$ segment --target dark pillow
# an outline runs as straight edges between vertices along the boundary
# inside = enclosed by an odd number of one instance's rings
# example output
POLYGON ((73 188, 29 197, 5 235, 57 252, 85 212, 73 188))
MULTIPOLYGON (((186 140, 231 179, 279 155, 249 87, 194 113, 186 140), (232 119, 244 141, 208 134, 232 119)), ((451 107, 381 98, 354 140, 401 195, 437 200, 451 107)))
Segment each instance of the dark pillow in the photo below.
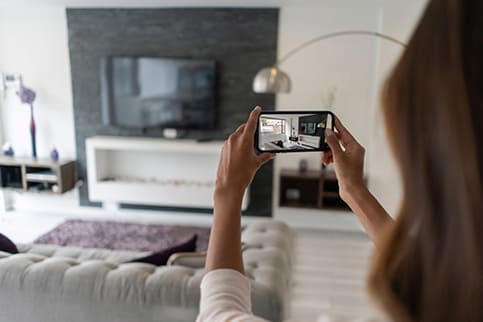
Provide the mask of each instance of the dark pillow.
POLYGON ((190 239, 183 243, 169 247, 160 251, 147 256, 129 261, 129 263, 134 262, 138 262, 152 264, 158 266, 162 266, 166 264, 170 256, 173 254, 181 252, 194 252, 196 249, 197 233, 190 238, 190 239))
POLYGON ((13 254, 18 254, 19 252, 16 246, 9 238, 4 235, 0 233, 0 251, 1 251, 13 254))

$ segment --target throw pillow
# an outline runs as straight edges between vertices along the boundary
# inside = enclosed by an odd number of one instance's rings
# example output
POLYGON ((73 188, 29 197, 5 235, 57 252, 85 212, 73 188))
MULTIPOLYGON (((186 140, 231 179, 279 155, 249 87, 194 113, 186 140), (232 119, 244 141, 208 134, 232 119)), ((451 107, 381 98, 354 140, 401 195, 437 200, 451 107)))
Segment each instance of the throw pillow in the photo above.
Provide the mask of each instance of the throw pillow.
POLYGON ((15 254, 19 253, 19 252, 16 246, 9 238, 4 235, 0 233, 0 251, 6 252, 8 253, 15 254))
POLYGON ((158 266, 162 266, 166 264, 170 256, 173 254, 181 252, 194 252, 196 249, 197 233, 190 238, 190 239, 183 243, 169 247, 160 251, 147 256, 129 261, 130 262, 138 262, 152 264, 158 266))

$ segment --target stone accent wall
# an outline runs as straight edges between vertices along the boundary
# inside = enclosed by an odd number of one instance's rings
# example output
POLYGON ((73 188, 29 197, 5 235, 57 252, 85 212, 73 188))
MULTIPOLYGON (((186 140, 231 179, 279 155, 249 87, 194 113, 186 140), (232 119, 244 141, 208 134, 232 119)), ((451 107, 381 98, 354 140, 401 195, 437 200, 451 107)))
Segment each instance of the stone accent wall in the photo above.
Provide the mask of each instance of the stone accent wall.
MULTIPOLYGON (((141 130, 113 128, 103 126, 101 116, 100 85, 100 62, 103 57, 112 55, 127 56, 142 56, 216 60, 217 66, 218 102, 216 131, 186 131, 182 136, 192 139, 224 139, 244 121, 252 107, 259 104, 266 110, 273 110, 275 103, 274 95, 267 94, 261 95, 253 93, 251 86, 254 75, 262 67, 272 65, 276 60, 279 9, 272 8, 173 8, 171 9, 67 9, 67 15, 74 107, 77 153, 80 177, 86 181, 86 166, 85 139, 95 135, 139 136, 162 137, 161 130, 150 130, 143 133, 141 130)), ((271 216, 273 167, 270 162, 258 173, 251 187, 250 206, 245 214, 256 216, 271 216)), ((87 183, 80 190, 80 205, 96 205, 88 201, 87 183)), ((136 208, 154 209, 137 204, 136 208)), ((179 209, 184 211, 197 209, 179 209)))

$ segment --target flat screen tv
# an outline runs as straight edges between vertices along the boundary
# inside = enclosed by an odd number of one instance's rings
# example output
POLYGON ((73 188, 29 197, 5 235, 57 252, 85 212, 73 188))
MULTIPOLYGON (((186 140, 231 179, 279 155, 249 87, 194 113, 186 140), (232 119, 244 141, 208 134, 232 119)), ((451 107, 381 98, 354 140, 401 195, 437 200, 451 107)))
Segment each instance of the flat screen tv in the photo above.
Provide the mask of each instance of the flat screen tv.
POLYGON ((154 128, 195 129, 211 129, 215 127, 216 106, 215 93, 215 62, 210 60, 198 60, 140 57, 105 57, 101 63, 101 83, 102 117, 104 125, 145 129, 154 128))

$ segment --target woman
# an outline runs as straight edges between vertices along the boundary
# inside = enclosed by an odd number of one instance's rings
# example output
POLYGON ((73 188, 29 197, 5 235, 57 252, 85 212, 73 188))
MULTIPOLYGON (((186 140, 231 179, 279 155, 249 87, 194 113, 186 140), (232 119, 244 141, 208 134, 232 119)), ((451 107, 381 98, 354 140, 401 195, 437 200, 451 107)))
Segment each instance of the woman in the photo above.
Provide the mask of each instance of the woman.
MULTIPOLYGON (((483 37, 480 33, 483 28, 483 0, 432 0, 429 4, 402 57, 386 83, 383 100, 383 112, 390 144, 397 161, 403 181, 403 202, 394 222, 364 186, 362 178, 364 150, 337 118, 335 124, 337 132, 327 131, 326 135, 331 151, 322 158, 325 164, 333 162, 340 186, 340 194, 361 221, 377 247, 368 283, 371 294, 392 322, 438 322, 442 321, 483 322, 483 126, 483 37)), ((207 273, 202 284, 201 312, 198 321, 263 321, 250 313, 249 283, 243 274, 240 240, 240 208, 243 192, 249 184, 258 168, 273 156, 268 154, 256 155, 253 149, 253 139, 260 108, 256 108, 251 114, 246 125, 242 125, 226 142, 221 156, 216 183, 214 221, 206 267, 207 273)))

